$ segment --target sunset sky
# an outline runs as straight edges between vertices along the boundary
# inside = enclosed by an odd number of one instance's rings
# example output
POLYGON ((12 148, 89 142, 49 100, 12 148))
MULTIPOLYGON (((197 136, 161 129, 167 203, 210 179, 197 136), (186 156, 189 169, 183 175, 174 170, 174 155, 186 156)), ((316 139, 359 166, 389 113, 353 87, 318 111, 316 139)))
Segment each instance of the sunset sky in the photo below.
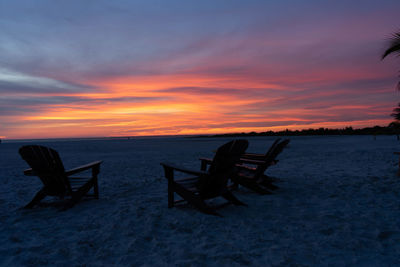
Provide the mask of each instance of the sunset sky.
POLYGON ((16 139, 27 138, 202 134, 328 127, 333 128, 352 126, 356 128, 378 125, 384 126, 391 122, 390 113, 400 100, 400 96, 396 89, 400 67, 400 58, 391 56, 381 62, 380 57, 391 34, 400 29, 400 0, 352 1, 313 0, 295 1, 210 0, 194 1, 185 0, 101 1, 36 1, 0 0, 0 138, 16 139))

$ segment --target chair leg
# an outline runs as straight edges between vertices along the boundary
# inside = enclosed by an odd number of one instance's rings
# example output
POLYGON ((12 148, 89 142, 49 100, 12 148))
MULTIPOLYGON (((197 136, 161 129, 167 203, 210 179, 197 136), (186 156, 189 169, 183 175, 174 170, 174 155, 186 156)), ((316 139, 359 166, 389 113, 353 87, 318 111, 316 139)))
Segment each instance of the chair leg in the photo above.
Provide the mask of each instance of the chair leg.
POLYGON ((242 202, 234 196, 231 192, 227 190, 227 191, 222 194, 223 199, 224 198, 233 204, 236 205, 248 206, 248 205, 242 202))
POLYGON ((196 198, 188 200, 188 202, 194 206, 202 212, 206 214, 222 217, 219 213, 214 210, 216 209, 214 209, 205 203, 204 200, 197 196, 194 197, 196 198))
POLYGON ((98 164, 96 167, 92 168, 92 172, 93 182, 94 183, 93 186, 94 196, 97 200, 99 198, 98 181, 98 173, 101 171, 99 170, 100 166, 98 164))
POLYGON ((97 199, 99 199, 99 195, 98 184, 97 174, 93 179, 93 187, 94 197, 97 199))
POLYGON ((273 179, 267 175, 263 174, 257 182, 262 185, 271 190, 275 190, 279 189, 279 187, 273 184, 273 179))
POLYGON ((239 186, 240 185, 236 182, 233 182, 233 183, 230 187, 231 190, 238 190, 239 186))
POLYGON ((173 185, 170 185, 168 182, 168 208, 172 208, 174 205, 174 194, 173 185))
POLYGON ((168 182, 168 208, 172 208, 174 205, 174 183, 175 185, 174 178, 174 173, 172 168, 167 168, 169 167, 164 166, 165 177, 167 178, 168 182))
POLYGON ((25 206, 23 207, 26 209, 30 209, 32 208, 44 198, 46 197, 46 194, 44 188, 43 188, 38 192, 37 192, 33 199, 25 206))
POLYGON ((252 190, 253 191, 263 195, 267 194, 271 194, 271 192, 265 189, 258 184, 257 183, 255 180, 248 180, 244 178, 242 178, 236 177, 238 178, 234 178, 235 182, 239 183, 239 184, 252 190))
POLYGON ((199 196, 194 194, 190 191, 188 190, 176 183, 174 183, 173 186, 173 191, 174 191, 184 199, 202 212, 211 215, 212 215, 223 217, 218 213, 211 207, 205 203, 203 199, 199 196))
POLYGON ((275 190, 279 189, 279 187, 271 183, 273 182, 269 181, 262 181, 258 184, 260 184, 270 190, 275 190))
POLYGON ((72 199, 67 202, 62 210, 66 210, 74 206, 83 196, 87 194, 92 187, 94 187, 94 180, 92 179, 85 184, 76 191, 72 193, 72 199))

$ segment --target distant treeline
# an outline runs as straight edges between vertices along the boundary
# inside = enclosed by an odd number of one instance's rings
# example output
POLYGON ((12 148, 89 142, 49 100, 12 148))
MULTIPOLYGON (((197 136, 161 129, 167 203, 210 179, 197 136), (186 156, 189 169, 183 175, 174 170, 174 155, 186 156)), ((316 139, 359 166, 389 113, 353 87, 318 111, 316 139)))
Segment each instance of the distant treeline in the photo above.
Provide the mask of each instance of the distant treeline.
POLYGON ((380 126, 370 127, 359 129, 353 129, 352 127, 348 127, 340 129, 334 129, 324 128, 312 129, 294 130, 272 131, 260 132, 238 133, 216 134, 217 135, 200 136, 203 137, 229 137, 252 136, 301 136, 324 135, 400 135, 400 129, 399 125, 395 124, 396 125, 390 124, 389 126, 385 127, 380 126))

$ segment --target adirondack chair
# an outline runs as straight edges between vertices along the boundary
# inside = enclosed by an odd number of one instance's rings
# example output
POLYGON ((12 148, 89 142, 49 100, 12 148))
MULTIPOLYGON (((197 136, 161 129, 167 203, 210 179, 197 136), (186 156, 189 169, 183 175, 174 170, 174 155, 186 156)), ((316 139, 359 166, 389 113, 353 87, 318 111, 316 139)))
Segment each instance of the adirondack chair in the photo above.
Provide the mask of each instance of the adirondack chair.
POLYGON ((97 199, 99 197, 98 188, 98 179, 97 177, 100 171, 100 165, 103 161, 97 161, 66 171, 57 151, 47 147, 36 145, 28 145, 20 148, 18 152, 31 168, 24 171, 24 174, 30 176, 38 176, 44 185, 41 190, 39 190, 30 203, 27 204, 24 208, 32 208, 47 196, 57 196, 63 199, 66 197, 71 197, 64 205, 64 209, 70 208, 75 204, 93 188, 94 193, 92 196, 97 199), (72 175, 89 170, 91 170, 91 177, 72 177, 72 175))
POLYGON ((182 201, 186 201, 204 213, 214 215, 220 216, 215 209, 206 203, 205 200, 220 196, 224 198, 234 205, 247 205, 240 201, 228 190, 227 185, 228 180, 236 171, 235 164, 240 160, 240 155, 244 153, 248 146, 248 140, 235 140, 227 143, 218 148, 208 171, 200 171, 190 170, 172 165, 168 163, 161 163, 164 169, 166 179, 168 180, 168 207, 170 208, 182 201), (189 178, 176 180, 174 178, 174 171, 182 172, 194 176, 189 178), (174 198, 175 192, 184 199, 175 201, 174 198))
POLYGON ((278 188, 272 184, 271 178, 265 175, 265 171, 271 166, 277 164, 278 160, 276 158, 283 150, 287 146, 290 141, 288 138, 280 142, 280 139, 277 139, 271 146, 265 155, 261 154, 248 153, 244 154, 240 160, 241 164, 237 166, 240 169, 236 176, 232 177, 232 180, 235 185, 239 184, 261 194, 268 194, 272 193, 268 190, 274 190, 278 188), (253 167, 248 165, 253 165, 253 167))
MULTIPOLYGON (((276 148, 281 139, 282 138, 277 138, 273 143, 265 154, 257 153, 244 153, 241 157, 241 158, 244 162, 245 159, 254 160, 264 161, 266 157, 268 157, 276 148)), ((275 160, 276 162, 274 163, 277 163, 277 160, 275 160)))
MULTIPOLYGON (((246 153, 242 154, 239 162, 236 166, 239 170, 235 176, 230 177, 232 184, 229 186, 233 189, 237 189, 239 184, 261 194, 271 194, 270 190, 274 190, 279 188, 272 183, 271 178, 264 174, 267 168, 277 163, 276 157, 280 154, 290 141, 289 139, 284 140, 280 143, 280 138, 274 141, 274 142, 269 149, 266 154, 246 153), (256 166, 254 167, 248 165, 250 165, 256 166)), ((210 165, 212 161, 207 158, 200 158, 201 162, 201 169, 202 171, 206 170, 208 165, 210 165)))

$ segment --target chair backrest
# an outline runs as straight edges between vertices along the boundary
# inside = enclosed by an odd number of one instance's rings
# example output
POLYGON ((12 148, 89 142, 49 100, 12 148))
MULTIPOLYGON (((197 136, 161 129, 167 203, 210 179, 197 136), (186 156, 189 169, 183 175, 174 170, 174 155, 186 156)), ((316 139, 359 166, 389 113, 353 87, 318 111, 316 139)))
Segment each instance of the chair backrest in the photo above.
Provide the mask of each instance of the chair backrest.
POLYGON ((257 166, 254 176, 258 177, 258 176, 263 174, 268 167, 274 162, 276 158, 283 150, 288 144, 291 141, 288 139, 286 139, 279 143, 280 139, 277 139, 270 148, 265 157, 265 164, 261 164, 257 166))
POLYGON ((277 138, 270 147, 268 151, 266 152, 265 157, 266 158, 270 156, 273 152, 275 149, 277 145, 281 139, 282 138, 277 138))
POLYGON ((246 150, 248 146, 248 141, 243 139, 231 141, 223 145, 218 148, 214 157, 211 165, 208 171, 209 175, 200 178, 199 185, 200 193, 204 198, 217 196, 220 195, 221 191, 226 189, 227 184, 228 180, 234 173, 236 169, 235 165, 239 162, 241 156, 246 150))
POLYGON ((20 148, 19 153, 32 169, 35 175, 39 177, 43 183, 45 187, 46 192, 48 195, 61 196, 67 195, 71 192, 71 188, 68 180, 65 174, 65 170, 62 162, 57 151, 47 147, 36 145, 28 145, 20 148))

